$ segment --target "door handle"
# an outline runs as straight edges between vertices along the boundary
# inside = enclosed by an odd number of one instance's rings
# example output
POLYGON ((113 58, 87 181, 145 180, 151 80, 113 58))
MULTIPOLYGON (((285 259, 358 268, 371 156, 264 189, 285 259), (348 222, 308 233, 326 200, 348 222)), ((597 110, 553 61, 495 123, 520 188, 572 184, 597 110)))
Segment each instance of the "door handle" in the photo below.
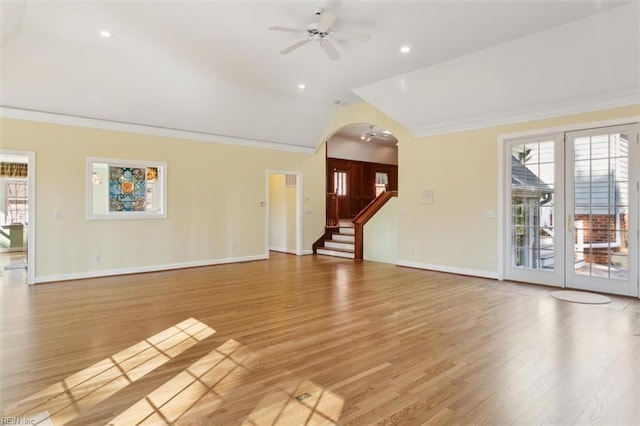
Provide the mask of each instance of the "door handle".
POLYGON ((567 215, 566 223, 567 229, 567 231, 571 231, 573 226, 572 215, 567 215))

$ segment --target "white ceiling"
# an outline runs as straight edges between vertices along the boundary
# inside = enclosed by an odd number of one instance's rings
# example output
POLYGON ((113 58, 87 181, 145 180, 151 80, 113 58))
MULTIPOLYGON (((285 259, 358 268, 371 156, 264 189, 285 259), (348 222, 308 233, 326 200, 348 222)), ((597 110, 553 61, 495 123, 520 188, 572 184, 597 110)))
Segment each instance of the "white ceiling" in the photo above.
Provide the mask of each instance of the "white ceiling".
POLYGON ((135 1, 69 1, 0 2, 2 21, 2 89, 0 103, 6 111, 25 110, 143 125, 299 147, 315 148, 332 113, 342 105, 366 100, 419 135, 472 125, 477 126, 518 114, 574 107, 586 101, 592 108, 605 101, 612 105, 640 100, 640 32, 638 2, 610 0, 498 1, 200 1, 145 2, 135 1), (331 30, 370 33, 371 42, 334 42, 343 58, 332 62, 313 42, 285 56, 277 53, 300 39, 301 35, 267 30, 271 25, 303 28, 315 21, 314 8, 323 7, 338 17, 331 30), (115 35, 107 40, 97 34, 105 28, 115 35), (411 45, 409 55, 398 52, 401 45, 411 45))

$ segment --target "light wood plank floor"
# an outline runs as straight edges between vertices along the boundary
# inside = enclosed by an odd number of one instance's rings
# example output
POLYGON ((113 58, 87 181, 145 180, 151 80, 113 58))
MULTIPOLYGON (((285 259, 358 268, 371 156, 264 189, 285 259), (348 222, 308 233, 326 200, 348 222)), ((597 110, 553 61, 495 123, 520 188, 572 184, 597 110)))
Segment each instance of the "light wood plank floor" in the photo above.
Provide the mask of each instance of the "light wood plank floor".
POLYGON ((548 288, 325 257, 272 254, 271 260, 164 272, 26 286, 4 275, 2 285, 1 405, 3 416, 49 418, 53 425, 155 424, 286 425, 316 424, 640 424, 640 336, 640 301, 618 297, 609 305, 579 305, 552 299, 548 288))

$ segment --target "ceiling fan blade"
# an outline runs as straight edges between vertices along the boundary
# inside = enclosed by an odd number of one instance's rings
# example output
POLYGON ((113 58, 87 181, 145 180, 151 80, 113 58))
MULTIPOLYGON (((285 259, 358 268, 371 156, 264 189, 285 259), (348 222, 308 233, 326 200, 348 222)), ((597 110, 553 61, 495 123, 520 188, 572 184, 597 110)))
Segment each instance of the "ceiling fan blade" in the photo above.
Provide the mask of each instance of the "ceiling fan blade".
POLYGON ((336 60, 340 58, 340 54, 339 53, 330 41, 326 39, 324 39, 320 41, 320 45, 331 60, 336 60))
POLYGON ((330 34, 332 38, 337 40, 360 41, 371 41, 371 35, 367 33, 353 33, 335 32, 331 32, 330 34))
POLYGON ((336 20, 336 16, 328 12, 323 12, 320 17, 318 23, 318 31, 321 32, 326 32, 336 20))
POLYGON ((305 29, 299 29, 284 27, 277 26, 273 26, 268 28, 269 30, 286 32, 297 33, 304 33, 308 31, 305 29))
POLYGON ((281 51, 280 54, 285 55, 291 52, 296 49, 300 48, 306 44, 310 41, 310 39, 306 39, 298 42, 281 51))

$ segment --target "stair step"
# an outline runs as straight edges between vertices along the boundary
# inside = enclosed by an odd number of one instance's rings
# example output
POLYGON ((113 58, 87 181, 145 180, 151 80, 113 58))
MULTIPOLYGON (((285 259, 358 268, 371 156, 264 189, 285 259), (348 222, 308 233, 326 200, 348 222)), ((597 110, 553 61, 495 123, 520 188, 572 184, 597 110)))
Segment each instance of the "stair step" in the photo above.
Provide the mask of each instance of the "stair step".
POLYGON ((345 234, 335 233, 333 234, 332 235, 332 240, 337 241, 354 243, 355 241, 355 235, 351 234, 345 234))
POLYGON ((346 227, 340 226, 339 229, 339 233, 342 234, 351 235, 355 235, 355 227, 346 227))
POLYGON ((349 250, 353 251, 354 249, 354 243, 350 242, 339 241, 333 240, 325 240, 324 245, 325 248, 330 249, 338 249, 349 250))
POLYGON ((354 259, 355 257, 354 252, 351 250, 338 249, 318 248, 317 250, 317 254, 332 256, 339 257, 354 259))

